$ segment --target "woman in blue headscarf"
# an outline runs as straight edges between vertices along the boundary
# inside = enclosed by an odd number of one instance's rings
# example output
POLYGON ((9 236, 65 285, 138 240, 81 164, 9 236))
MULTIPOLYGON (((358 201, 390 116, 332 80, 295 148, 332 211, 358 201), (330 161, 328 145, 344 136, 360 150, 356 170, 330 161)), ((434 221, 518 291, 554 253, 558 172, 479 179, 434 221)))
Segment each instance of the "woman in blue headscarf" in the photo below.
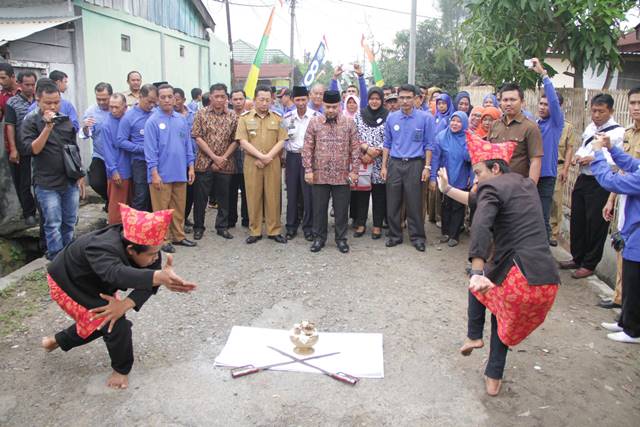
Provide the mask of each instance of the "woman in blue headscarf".
POLYGON ((455 110, 450 96, 446 93, 442 93, 436 97, 436 111, 435 120, 436 124, 435 129, 436 135, 441 131, 446 129, 449 123, 449 119, 455 110))
POLYGON ((482 106, 486 108, 491 106, 496 108, 500 108, 499 105, 498 101, 495 94, 491 93, 488 94, 483 97, 483 104, 482 106))
MULTIPOLYGON (((470 188, 473 181, 470 155, 467 149, 466 136, 468 125, 468 116, 464 113, 458 110, 450 118, 449 126, 436 135, 436 145, 433 151, 431 176, 430 180, 436 180, 437 173, 440 168, 445 168, 449 177, 449 184, 453 187, 466 191, 470 188)), ((464 222, 465 206, 445 194, 442 203, 442 222, 440 243, 447 242, 449 247, 455 247, 459 241, 459 236, 464 222)))
POLYGON ((470 116, 471 111, 473 108, 471 101, 470 94, 466 91, 460 91, 455 97, 454 102, 454 106, 456 111, 461 111, 467 114, 467 116, 470 116))

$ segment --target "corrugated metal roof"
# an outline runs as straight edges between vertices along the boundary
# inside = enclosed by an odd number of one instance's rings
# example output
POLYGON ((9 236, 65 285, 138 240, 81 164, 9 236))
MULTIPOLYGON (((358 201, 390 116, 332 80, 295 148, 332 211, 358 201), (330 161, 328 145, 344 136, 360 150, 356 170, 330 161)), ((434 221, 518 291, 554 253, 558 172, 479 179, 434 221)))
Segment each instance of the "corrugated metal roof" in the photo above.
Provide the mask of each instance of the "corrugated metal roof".
POLYGON ((55 18, 34 18, 12 19, 0 19, 0 46, 12 41, 21 39, 33 34, 59 25, 68 22, 78 19, 80 17, 59 17, 55 18))

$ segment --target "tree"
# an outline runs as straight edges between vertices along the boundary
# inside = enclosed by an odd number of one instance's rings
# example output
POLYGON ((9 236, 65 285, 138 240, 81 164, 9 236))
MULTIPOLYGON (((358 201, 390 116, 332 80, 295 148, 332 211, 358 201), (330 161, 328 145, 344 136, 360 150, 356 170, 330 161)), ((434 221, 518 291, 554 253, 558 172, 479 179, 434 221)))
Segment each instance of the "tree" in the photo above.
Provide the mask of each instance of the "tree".
POLYGON ((533 87, 536 83, 537 76, 522 65, 524 60, 532 57, 545 58, 550 51, 569 61, 574 70, 574 87, 583 87, 583 70, 593 68, 600 74, 608 67, 612 69, 620 68, 621 58, 616 44, 621 34, 620 24, 625 18, 625 13, 637 4, 636 0, 469 0, 467 5, 470 15, 463 25, 463 33, 466 37, 465 56, 469 71, 496 85, 506 81, 518 81, 525 88, 533 87))
POLYGON ((461 26, 468 16, 467 10, 465 7, 465 0, 438 0, 438 7, 441 13, 440 27, 446 41, 446 49, 451 52, 451 59, 460 71, 459 84, 464 86, 471 77, 466 71, 464 61, 464 45, 465 41, 463 32, 461 30, 461 26))
MULTIPOLYGON (((436 85, 452 93, 457 90, 459 71, 454 61, 454 55, 449 48, 450 44, 442 29, 440 22, 434 19, 427 19, 418 25, 416 37, 416 82, 421 85, 430 86, 436 85)), ((407 83, 409 40, 409 33, 406 29, 397 33, 392 48, 382 48, 379 65, 386 84, 396 86, 407 83)))

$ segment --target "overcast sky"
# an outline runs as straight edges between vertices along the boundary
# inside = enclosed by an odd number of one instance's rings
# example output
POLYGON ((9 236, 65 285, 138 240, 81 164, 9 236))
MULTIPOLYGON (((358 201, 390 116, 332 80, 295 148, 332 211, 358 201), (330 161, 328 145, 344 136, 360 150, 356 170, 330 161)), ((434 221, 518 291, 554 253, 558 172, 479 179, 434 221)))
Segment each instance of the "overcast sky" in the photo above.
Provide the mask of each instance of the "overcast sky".
MULTIPOLYGON (((358 57, 362 62, 363 52, 359 42, 363 33, 367 36, 373 33, 375 41, 391 48, 396 31, 409 28, 410 20, 411 0, 297 0, 296 15, 297 28, 295 34, 295 58, 302 60, 305 49, 313 55, 323 35, 326 35, 328 46, 327 58, 335 64, 354 62, 358 57), (400 13, 375 8, 391 9, 400 13)), ((230 0, 232 36, 234 41, 240 39, 257 46, 260 42, 272 5, 278 0, 230 0), (254 7, 242 6, 238 4, 258 5, 254 7)), ((278 6, 270 38, 268 48, 279 48, 289 55, 290 21, 288 2, 282 7, 278 6)), ((215 35, 226 42, 227 32, 225 5, 221 0, 204 0, 216 23, 215 35)), ((437 7, 437 0, 417 0, 418 22, 426 17, 439 17, 440 13, 437 7)), ((640 15, 637 8, 628 15, 627 27, 637 25, 640 21, 640 15)))
MULTIPOLYGON (((295 57, 301 60, 305 50, 314 54, 323 35, 326 35, 329 49, 327 53, 329 59, 335 64, 351 62, 364 56, 360 43, 362 34, 368 35, 373 32, 376 42, 391 46, 396 32, 403 29, 408 29, 410 25, 411 0, 348 0, 349 2, 338 0, 297 0, 296 15, 297 27, 295 35, 295 57), (405 13, 395 13, 390 11, 375 9, 373 7, 397 10, 405 13)), ((270 12, 270 7, 250 7, 235 5, 233 3, 260 5, 273 5, 275 0, 231 0, 231 23, 233 40, 241 39, 254 45, 258 46, 270 12)), ((278 6, 268 46, 270 48, 279 48, 289 55, 290 23, 289 8, 287 3, 282 7, 278 6)), ((215 33, 218 38, 227 41, 227 30, 225 8, 224 4, 215 0, 204 0, 208 7, 216 23, 215 33)), ((440 12, 433 6, 435 0, 418 0, 418 15, 438 17, 440 12)))

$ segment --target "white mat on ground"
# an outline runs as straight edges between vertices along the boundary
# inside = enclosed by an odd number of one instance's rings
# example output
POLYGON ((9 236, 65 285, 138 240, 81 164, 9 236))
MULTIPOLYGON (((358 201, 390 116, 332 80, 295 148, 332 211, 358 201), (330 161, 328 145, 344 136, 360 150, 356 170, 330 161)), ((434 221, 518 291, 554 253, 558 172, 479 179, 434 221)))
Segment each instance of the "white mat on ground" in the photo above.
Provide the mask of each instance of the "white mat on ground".
MULTIPOLYGON (((384 378, 383 343, 383 335, 376 333, 339 333, 319 332, 319 339, 314 348, 314 353, 306 356, 294 353, 288 330, 280 330, 238 326, 234 326, 222 351, 215 360, 215 366, 237 367, 251 364, 258 367, 291 360, 267 347, 271 346, 299 358, 337 352, 341 353, 323 358, 310 360, 309 363, 331 372, 343 372, 357 377, 368 378, 384 378)), ((319 373, 319 371, 296 362, 273 368, 273 370, 319 373)))

